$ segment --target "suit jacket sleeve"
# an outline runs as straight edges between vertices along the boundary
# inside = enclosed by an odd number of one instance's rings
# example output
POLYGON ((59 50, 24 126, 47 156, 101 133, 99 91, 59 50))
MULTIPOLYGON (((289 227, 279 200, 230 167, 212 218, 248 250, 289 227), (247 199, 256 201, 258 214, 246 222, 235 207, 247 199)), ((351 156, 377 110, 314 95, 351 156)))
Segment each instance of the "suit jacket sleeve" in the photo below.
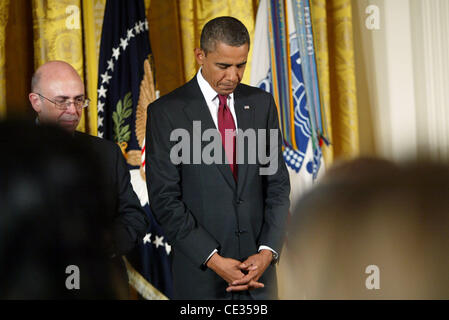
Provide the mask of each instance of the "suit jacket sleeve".
POLYGON ((143 238, 149 227, 149 219, 140 203, 140 202, 131 185, 129 169, 121 152, 117 145, 114 145, 114 153, 113 155, 116 159, 116 166, 118 207, 117 214, 114 221, 114 230, 116 242, 116 248, 117 254, 122 255, 127 253, 136 246, 139 240, 143 238))
POLYGON ((263 176, 264 195, 265 203, 264 221, 260 238, 258 244, 267 246, 273 249, 280 255, 283 243, 285 239, 285 233, 286 225, 290 203, 289 199, 290 187, 289 174, 284 161, 282 153, 282 134, 279 128, 279 124, 277 110, 272 96, 270 94, 270 104, 268 114, 267 128, 278 130, 278 135, 277 144, 270 145, 270 134, 267 134, 267 155, 277 155, 277 170, 272 174, 263 176))
POLYGON ((169 243, 191 260, 196 266, 201 267, 213 250, 219 247, 219 243, 207 230, 202 227, 182 200, 181 177, 182 164, 176 165, 170 161, 170 151, 175 142, 170 142, 170 134, 174 128, 163 109, 170 107, 162 104, 153 104, 148 107, 148 114, 146 134, 146 178, 152 212, 162 227, 169 243))

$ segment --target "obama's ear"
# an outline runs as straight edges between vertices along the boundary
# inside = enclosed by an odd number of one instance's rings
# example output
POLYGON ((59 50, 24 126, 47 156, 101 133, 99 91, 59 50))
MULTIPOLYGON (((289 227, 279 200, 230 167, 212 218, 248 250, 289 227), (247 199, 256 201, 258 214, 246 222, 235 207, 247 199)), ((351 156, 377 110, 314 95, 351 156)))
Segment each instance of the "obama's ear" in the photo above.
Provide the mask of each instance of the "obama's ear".
POLYGON ((205 51, 200 48, 195 48, 194 51, 195 58, 198 64, 201 66, 204 64, 204 60, 206 56, 205 51))

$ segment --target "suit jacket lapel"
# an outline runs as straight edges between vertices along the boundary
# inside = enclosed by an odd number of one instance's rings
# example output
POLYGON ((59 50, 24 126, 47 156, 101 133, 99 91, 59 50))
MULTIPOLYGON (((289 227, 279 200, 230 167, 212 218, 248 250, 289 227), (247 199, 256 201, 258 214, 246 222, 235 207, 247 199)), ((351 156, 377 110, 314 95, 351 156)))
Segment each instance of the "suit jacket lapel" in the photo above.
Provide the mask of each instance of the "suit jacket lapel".
MULTIPOLYGON (((234 92, 234 104, 237 120, 239 131, 240 132, 246 131, 248 129, 254 129, 254 107, 247 101, 246 97, 242 95, 239 85, 234 92)), ((242 164, 238 163, 238 184, 237 182, 238 189, 237 193, 239 197, 245 185, 248 168, 248 163, 246 155, 243 155, 242 159, 245 159, 242 164)), ((242 150, 247 154, 248 148, 239 147, 239 144, 235 150, 242 150)), ((236 143, 238 144, 238 138, 236 143)))
MULTIPOLYGON (((189 119, 193 122, 194 121, 200 121, 201 125, 201 132, 195 132, 194 134, 199 136, 201 138, 204 131, 208 129, 213 129, 217 130, 210 113, 206 102, 197 82, 196 77, 190 81, 188 89, 190 96, 186 98, 186 101, 189 101, 184 108, 184 111, 189 119)), ((232 172, 229 165, 225 163, 221 164, 215 164, 231 188, 236 189, 236 183, 233 177, 232 172)), ((205 141, 201 141, 201 152, 204 147, 211 142, 205 141)), ((221 152, 224 156, 224 147, 221 152)))

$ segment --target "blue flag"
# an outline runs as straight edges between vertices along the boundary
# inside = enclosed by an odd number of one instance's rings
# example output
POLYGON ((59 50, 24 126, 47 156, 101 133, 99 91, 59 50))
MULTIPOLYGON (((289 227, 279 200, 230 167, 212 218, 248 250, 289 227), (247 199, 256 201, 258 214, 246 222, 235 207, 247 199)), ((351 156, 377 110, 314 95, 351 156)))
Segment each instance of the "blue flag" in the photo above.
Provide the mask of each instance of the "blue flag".
POLYGON ((134 191, 135 191, 151 222, 150 228, 133 253, 127 255, 127 265, 130 282, 143 297, 149 299, 172 298, 171 258, 171 247, 166 241, 161 229, 150 212, 144 172, 145 164, 144 152, 145 140, 146 110, 149 103, 155 99, 153 77, 151 67, 151 50, 145 8, 143 0, 107 0, 105 9, 100 49, 98 88, 98 136, 115 142, 119 145, 128 164, 134 191))
POLYGON ((260 0, 256 19, 255 34, 252 62, 254 66, 251 70, 251 85, 256 86, 272 94, 278 108, 280 127, 283 134, 284 150, 283 155, 290 174, 291 190, 291 202, 294 203, 305 190, 313 185, 319 175, 324 173, 324 164, 319 140, 322 135, 322 118, 319 97, 318 77, 316 71, 315 52, 309 4, 309 0, 290 0, 286 1, 266 0, 260 0))

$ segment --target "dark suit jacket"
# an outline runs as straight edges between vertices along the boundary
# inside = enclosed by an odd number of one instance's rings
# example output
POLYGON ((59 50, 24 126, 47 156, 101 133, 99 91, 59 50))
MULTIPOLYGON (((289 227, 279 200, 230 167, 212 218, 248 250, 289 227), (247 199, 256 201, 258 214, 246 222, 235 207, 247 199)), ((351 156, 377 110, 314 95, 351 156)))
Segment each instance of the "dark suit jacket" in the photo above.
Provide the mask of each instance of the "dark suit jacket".
MULTIPOLYGON (((170 133, 177 128, 184 128, 193 136, 192 121, 201 121, 201 131, 215 127, 205 100, 195 77, 186 84, 149 105, 146 135, 146 171, 151 209, 157 220, 161 225, 173 249, 174 299, 225 299, 240 298, 237 294, 226 293, 227 283, 214 272, 203 265, 210 253, 217 247, 221 256, 243 261, 257 252, 260 245, 266 245, 280 253, 283 244, 286 219, 288 214, 290 185, 288 172, 284 163, 281 150, 282 142, 280 131, 278 142, 278 169, 274 175, 264 176, 259 174, 260 164, 239 164, 237 184, 233 178, 229 164, 173 164, 170 159, 170 150, 177 142, 170 141, 170 133)), ((251 129, 279 129, 277 112, 272 96, 260 89, 240 84, 234 92, 235 105, 238 127, 243 130, 251 129)), ((260 279, 266 286, 249 292, 252 298, 261 299, 277 298, 277 288, 275 267, 270 265, 260 279)), ((209 143, 203 141, 203 147, 209 143)))
POLYGON ((113 218, 113 228, 115 248, 115 254, 119 255, 123 255, 127 253, 136 246, 139 240, 143 238, 149 226, 149 220, 140 202, 131 185, 129 170, 121 151, 117 145, 110 141, 79 132, 75 132, 75 138, 87 146, 92 149, 93 154, 97 155, 98 160, 104 169, 101 176, 105 179, 105 183, 113 196, 110 198, 112 211, 111 215, 113 218))

